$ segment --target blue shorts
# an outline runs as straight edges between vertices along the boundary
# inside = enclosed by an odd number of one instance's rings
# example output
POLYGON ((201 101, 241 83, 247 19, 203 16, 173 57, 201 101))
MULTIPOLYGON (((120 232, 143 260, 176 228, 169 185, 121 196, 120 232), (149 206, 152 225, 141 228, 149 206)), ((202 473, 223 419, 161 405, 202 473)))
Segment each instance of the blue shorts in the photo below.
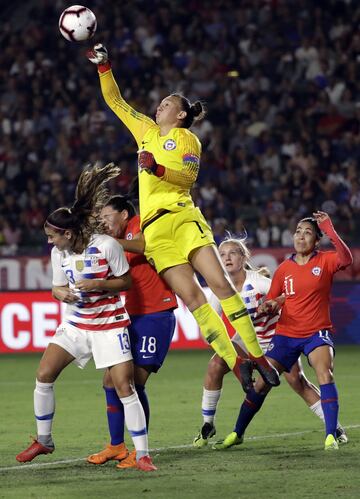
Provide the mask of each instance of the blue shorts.
POLYGON ((286 372, 289 372, 294 364, 295 364, 302 353, 307 357, 315 348, 326 345, 330 346, 334 349, 333 336, 329 330, 323 329, 306 338, 296 338, 275 334, 272 339, 266 352, 266 357, 272 358, 281 364, 284 368, 286 372))
POLYGON ((174 333, 176 323, 174 311, 168 310, 149 314, 131 316, 131 323, 128 328, 130 334, 131 348, 134 364, 138 366, 145 366, 153 372, 157 372, 163 363, 170 346, 171 341, 174 333))

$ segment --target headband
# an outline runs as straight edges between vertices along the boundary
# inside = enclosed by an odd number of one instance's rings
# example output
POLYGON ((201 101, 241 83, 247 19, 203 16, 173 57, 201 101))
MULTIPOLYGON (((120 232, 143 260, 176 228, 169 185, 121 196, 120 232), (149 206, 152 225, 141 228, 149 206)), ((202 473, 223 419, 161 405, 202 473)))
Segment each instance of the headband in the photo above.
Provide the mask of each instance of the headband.
POLYGON ((55 225, 50 223, 51 222, 46 221, 45 224, 46 225, 48 225, 53 228, 57 230, 66 231, 64 230, 68 230, 70 229, 62 228, 61 228, 55 225))

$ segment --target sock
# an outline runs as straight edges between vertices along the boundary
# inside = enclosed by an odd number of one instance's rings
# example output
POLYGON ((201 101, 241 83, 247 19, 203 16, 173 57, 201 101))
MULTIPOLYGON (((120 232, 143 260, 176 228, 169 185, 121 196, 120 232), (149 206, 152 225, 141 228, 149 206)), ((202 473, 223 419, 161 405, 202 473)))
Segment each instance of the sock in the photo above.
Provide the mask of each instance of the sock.
POLYGON ((209 303, 206 303, 192 312, 194 317, 198 324, 202 334, 206 340, 220 357, 225 361, 231 370, 234 368, 237 356, 235 349, 227 333, 226 328, 222 320, 209 303))
POLYGON ((146 422, 147 432, 149 432, 149 430, 150 408, 148 399, 147 394, 145 390, 145 386, 143 385, 135 384, 135 388, 137 392, 139 399, 144 411, 146 422))
POLYGON ((234 430, 237 434, 240 438, 244 433, 247 427, 255 415, 260 409, 267 395, 258 393, 252 388, 247 394, 245 399, 240 409, 239 416, 238 416, 234 430))
POLYGON ((115 389, 116 388, 110 388, 103 386, 105 392, 107 407, 107 412, 108 426, 111 439, 111 445, 118 445, 124 442, 124 410, 123 405, 120 400, 115 389))
POLYGON ((136 452, 136 459, 138 460, 142 457, 148 455, 148 442, 145 417, 143 409, 136 392, 131 395, 120 399, 124 407, 125 423, 133 441, 136 452))
POLYGON ((331 434, 335 436, 338 420, 339 405, 338 402, 338 394, 337 389, 335 383, 327 383, 329 384, 320 385, 321 400, 321 404, 323 411, 325 420, 326 434, 327 435, 331 434))
POLYGON ((55 409, 55 401, 54 388, 53 390, 54 383, 45 383, 39 382, 36 378, 36 384, 34 392, 34 410, 37 428, 37 440, 43 445, 47 447, 52 447, 54 446, 52 438, 52 425, 55 409))
POLYGON ((222 390, 208 390, 203 387, 202 407, 202 411, 203 419, 204 423, 214 423, 217 405, 221 395, 222 390))
MULTIPOLYGON (((322 408, 321 404, 321 400, 318 400, 316 403, 310 406, 309 407, 310 410, 324 422, 325 422, 324 414, 322 408)), ((337 424, 337 428, 341 428, 341 426, 339 422, 337 424)))
POLYGON ((224 312, 231 324, 241 337, 248 351, 253 357, 258 358, 263 356, 263 353, 258 341, 254 327, 245 305, 239 293, 237 293, 229 298, 219 301, 224 312))

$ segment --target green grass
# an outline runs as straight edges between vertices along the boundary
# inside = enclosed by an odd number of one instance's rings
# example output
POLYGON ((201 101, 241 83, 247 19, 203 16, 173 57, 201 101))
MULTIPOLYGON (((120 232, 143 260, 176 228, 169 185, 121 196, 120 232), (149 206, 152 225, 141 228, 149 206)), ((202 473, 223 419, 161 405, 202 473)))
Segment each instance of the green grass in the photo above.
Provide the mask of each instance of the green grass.
MULTIPOLYGON (((1 427, 0 498, 140 498, 159 499, 214 498, 229 499, 253 497, 260 498, 354 498, 360 496, 360 436, 359 347, 338 347, 336 358, 336 376, 341 405, 340 420, 347 429, 350 442, 337 452, 327 453, 323 451, 324 433, 321 421, 312 414, 301 399, 284 383, 273 391, 248 430, 244 445, 223 452, 213 451, 210 447, 200 450, 193 449, 190 445, 201 424, 200 407, 203 377, 209 356, 209 352, 171 352, 162 370, 150 380, 148 387, 152 411, 150 441, 154 461, 159 467, 158 472, 145 474, 135 470, 117 470, 112 461, 100 467, 89 465, 82 459, 92 452, 100 450, 108 438, 101 381, 102 375, 91 366, 82 371, 70 365, 56 383, 56 415, 54 425, 55 453, 50 456, 41 456, 29 465, 16 464, 15 455, 29 444, 29 434, 36 434, 32 405, 34 378, 39 355, 0 357, 1 427)), ((227 375, 217 420, 217 439, 232 431, 243 395, 234 377, 227 375)), ((313 372, 306 369, 314 381, 313 372)))

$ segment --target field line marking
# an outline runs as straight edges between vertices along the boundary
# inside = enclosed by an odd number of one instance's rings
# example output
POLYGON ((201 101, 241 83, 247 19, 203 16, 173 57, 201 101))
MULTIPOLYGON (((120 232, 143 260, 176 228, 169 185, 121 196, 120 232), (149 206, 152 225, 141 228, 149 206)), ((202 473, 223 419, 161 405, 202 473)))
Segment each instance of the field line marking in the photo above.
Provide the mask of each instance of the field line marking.
MULTIPOLYGON (((0 472, 7 471, 17 470, 36 469, 62 464, 71 464, 77 462, 85 461, 87 458, 78 458, 74 459, 70 459, 55 461, 44 463, 39 463, 19 465, 15 465, 13 466, 0 468, 0 472)), ((316 428, 315 430, 307 430, 295 432, 280 433, 265 435, 246 437, 245 440, 263 440, 277 438, 281 438, 295 436, 299 436, 316 432, 324 431, 316 428)), ((186 444, 177 446, 163 447, 150 449, 150 452, 160 452, 168 450, 175 450, 179 449, 192 448, 192 444, 186 444)), ((360 428, 360 424, 354 424, 352 425, 348 425, 343 428, 347 429, 355 429, 360 428)))

